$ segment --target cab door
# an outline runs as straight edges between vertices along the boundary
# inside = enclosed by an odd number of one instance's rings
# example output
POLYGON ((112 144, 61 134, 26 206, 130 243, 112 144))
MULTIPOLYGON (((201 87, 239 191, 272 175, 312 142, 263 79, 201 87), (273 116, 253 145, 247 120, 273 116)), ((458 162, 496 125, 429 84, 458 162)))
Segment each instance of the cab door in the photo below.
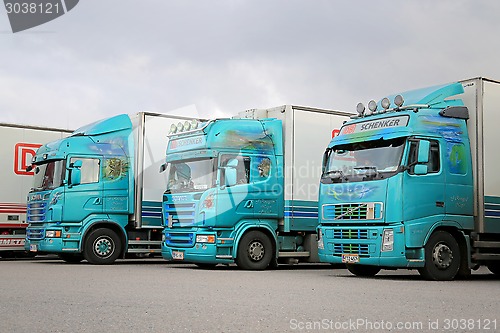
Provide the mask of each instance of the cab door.
POLYGON ((268 155, 246 154, 237 155, 233 154, 224 154, 219 158, 220 164, 220 179, 221 185, 218 190, 217 199, 217 217, 219 225, 226 223, 230 226, 243 219, 275 219, 282 216, 283 206, 283 189, 279 186, 275 156, 268 155), (234 174, 232 184, 228 184, 229 178, 227 174, 231 172, 234 174))
MULTIPOLYGON (((443 150, 438 140, 424 139, 413 139, 409 141, 408 165, 409 169, 405 172, 403 184, 403 193, 402 197, 403 205, 403 219, 405 222, 412 221, 415 223, 433 223, 442 219, 445 213, 445 173, 443 170, 443 150), (429 154, 427 163, 420 163, 417 161, 419 148, 421 140, 429 142, 429 154)), ((389 192, 388 195, 394 195, 389 192)))
POLYGON ((237 221, 244 219, 252 219, 254 215, 254 206, 255 204, 253 195, 249 192, 250 186, 250 174, 251 156, 242 154, 221 154, 219 158, 219 186, 217 190, 216 201, 217 225, 230 227, 235 225, 237 221))
POLYGON ((101 167, 103 158, 100 156, 73 156, 68 159, 68 183, 66 186, 64 200, 63 221, 68 222, 82 222, 88 215, 102 213, 103 209, 103 187, 101 167), (70 174, 74 172, 79 172, 80 176, 78 180, 70 174), (77 169, 80 171, 73 171, 77 169))

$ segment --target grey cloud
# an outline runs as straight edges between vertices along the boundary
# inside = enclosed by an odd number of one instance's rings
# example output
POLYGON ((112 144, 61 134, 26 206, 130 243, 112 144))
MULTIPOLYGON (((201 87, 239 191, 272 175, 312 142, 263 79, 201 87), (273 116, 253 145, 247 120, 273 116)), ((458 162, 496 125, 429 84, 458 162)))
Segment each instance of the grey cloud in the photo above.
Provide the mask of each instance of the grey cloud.
MULTIPOLYGON (((479 75, 500 79, 500 69, 496 62, 500 47, 495 37, 500 25, 496 16, 500 8, 498 2, 457 0, 405 2, 392 1, 278 0, 173 1, 155 0, 84 0, 69 13, 31 31, 15 34, 1 33, 0 74, 0 107, 3 111, 0 121, 37 123, 43 125, 75 128, 94 120, 122 112, 129 113, 145 110, 164 112, 194 104, 202 116, 232 114, 247 108, 268 107, 289 103, 353 111, 357 102, 423 86, 437 84, 479 75)), ((0 30, 9 28, 7 20, 0 13, 0 30)))

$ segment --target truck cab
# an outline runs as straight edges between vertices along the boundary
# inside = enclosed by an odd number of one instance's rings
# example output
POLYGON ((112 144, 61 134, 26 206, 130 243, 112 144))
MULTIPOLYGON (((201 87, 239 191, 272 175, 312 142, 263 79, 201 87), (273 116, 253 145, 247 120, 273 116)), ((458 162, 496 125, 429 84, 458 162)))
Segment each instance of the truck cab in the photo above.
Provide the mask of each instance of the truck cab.
POLYGON ((271 245, 274 241, 274 230, 278 229, 277 220, 283 217, 278 208, 283 205, 283 192, 279 190, 278 168, 283 162, 281 139, 281 120, 226 119, 205 123, 200 130, 171 137, 168 150, 166 168, 168 183, 163 202, 164 219, 167 225, 164 238, 163 255, 168 261, 174 259, 195 262, 201 266, 233 262, 233 249, 238 247, 235 241, 239 239, 238 235, 254 229, 252 239, 246 240, 250 257, 242 255, 238 257, 238 264, 246 268, 266 268, 273 256, 271 245))

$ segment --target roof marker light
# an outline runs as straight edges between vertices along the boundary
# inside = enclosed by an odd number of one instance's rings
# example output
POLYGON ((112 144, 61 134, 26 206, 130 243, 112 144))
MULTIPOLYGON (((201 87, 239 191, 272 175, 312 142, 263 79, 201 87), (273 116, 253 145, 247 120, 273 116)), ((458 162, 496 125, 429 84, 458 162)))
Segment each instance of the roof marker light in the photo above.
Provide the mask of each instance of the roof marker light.
POLYGON ((382 106, 385 111, 388 109, 389 109, 390 105, 390 101, 387 97, 382 99, 381 104, 382 106))
POLYGON ((184 129, 185 131, 189 131, 191 128, 191 122, 190 122, 186 120, 184 123, 184 129))
POLYGON ((193 129, 197 129, 199 125, 199 122, 195 119, 194 118, 191 122, 191 128, 193 129))
POLYGON ((177 131, 177 126, 175 124, 171 124, 169 134, 175 134, 177 131))
POLYGON ((394 104, 399 108, 404 104, 404 100, 402 96, 401 95, 397 95, 394 100, 394 104))
POLYGON ((371 100, 368 104, 368 109, 373 112, 376 112, 377 108, 377 103, 373 100, 371 100))
POLYGON ((177 125, 177 130, 178 132, 182 132, 184 130, 184 126, 183 126, 182 122, 179 122, 177 125))
POLYGON ((362 117, 365 110, 365 105, 364 107, 363 103, 358 103, 356 108, 358 115, 358 116, 362 117))

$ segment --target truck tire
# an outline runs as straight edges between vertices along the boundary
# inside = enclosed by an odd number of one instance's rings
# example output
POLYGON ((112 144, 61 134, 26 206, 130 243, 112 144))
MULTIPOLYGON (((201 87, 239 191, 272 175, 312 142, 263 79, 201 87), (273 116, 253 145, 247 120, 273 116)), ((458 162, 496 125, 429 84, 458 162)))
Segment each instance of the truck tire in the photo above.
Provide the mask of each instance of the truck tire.
POLYGON ((453 280, 457 274, 461 262, 459 245, 453 236, 447 232, 443 231, 438 231, 433 233, 425 246, 425 266, 418 269, 419 272, 425 279, 438 281, 453 280))
POLYGON ((500 275, 500 262, 496 263, 487 265, 488 269, 494 274, 496 275, 500 275))
POLYGON ((78 263, 82 261, 84 259, 82 254, 76 253, 78 254, 72 253, 61 253, 57 256, 59 256, 59 258, 68 263, 78 263))
POLYGON ((122 246, 118 235, 112 230, 104 228, 100 228, 91 232, 86 239, 84 250, 84 256, 87 261, 92 264, 112 264, 117 259, 120 254, 122 246))
POLYGON ((372 277, 376 275, 376 274, 382 269, 376 266, 365 265, 353 264, 346 264, 347 269, 353 274, 357 276, 366 277, 372 277))
POLYGON ((239 242, 236 260, 237 265, 242 269, 249 270, 263 270, 268 267, 273 257, 273 250, 272 243, 268 236, 261 232, 256 230, 246 233, 239 242))

